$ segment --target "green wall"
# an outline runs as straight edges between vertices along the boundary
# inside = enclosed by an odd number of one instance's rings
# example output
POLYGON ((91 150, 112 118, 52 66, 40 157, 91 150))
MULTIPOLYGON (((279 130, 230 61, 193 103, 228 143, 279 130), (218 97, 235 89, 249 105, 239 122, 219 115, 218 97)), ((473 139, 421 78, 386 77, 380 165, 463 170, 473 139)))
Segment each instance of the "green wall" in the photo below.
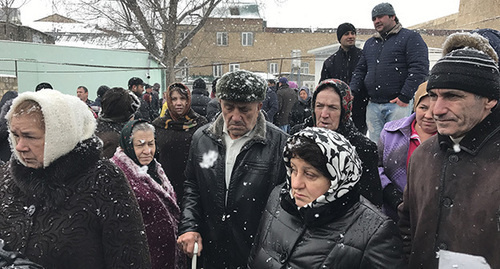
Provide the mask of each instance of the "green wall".
POLYGON ((146 83, 153 84, 158 81, 164 90, 165 79, 157 62, 149 57, 149 53, 136 51, 114 50, 71 47, 43 44, 6 41, 0 41, 0 75, 9 75, 17 76, 18 80, 19 92, 33 91, 39 82, 49 82, 55 89, 67 94, 76 95, 77 86, 84 85, 89 89, 89 99, 95 100, 97 88, 101 85, 106 85, 110 87, 119 86, 127 89, 128 79, 134 76, 142 78, 146 83), (137 68, 154 68, 152 69, 139 69, 137 68), (149 73, 150 79, 146 78, 149 73))

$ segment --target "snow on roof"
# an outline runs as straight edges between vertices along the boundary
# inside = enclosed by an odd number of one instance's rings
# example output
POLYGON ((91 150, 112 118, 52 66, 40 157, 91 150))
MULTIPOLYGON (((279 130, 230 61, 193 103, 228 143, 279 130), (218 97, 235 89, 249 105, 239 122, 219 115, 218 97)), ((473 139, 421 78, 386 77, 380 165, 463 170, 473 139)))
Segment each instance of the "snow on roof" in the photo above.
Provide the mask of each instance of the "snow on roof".
POLYGON ((237 18, 256 19, 260 19, 262 18, 259 12, 259 8, 258 4, 254 3, 230 3, 226 4, 221 4, 216 7, 211 13, 210 17, 215 18, 237 18))

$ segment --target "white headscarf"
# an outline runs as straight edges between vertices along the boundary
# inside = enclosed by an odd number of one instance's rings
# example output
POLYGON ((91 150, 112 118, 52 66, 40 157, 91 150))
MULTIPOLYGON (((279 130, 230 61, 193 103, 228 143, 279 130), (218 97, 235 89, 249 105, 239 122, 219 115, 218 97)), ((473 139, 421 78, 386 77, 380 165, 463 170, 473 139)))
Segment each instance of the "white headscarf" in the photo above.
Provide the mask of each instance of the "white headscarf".
MULTIPOLYGON (((5 117, 10 125, 14 109, 21 103, 26 100, 33 100, 39 104, 44 118, 45 128, 45 139, 43 168, 47 167, 55 160, 73 150, 78 143, 91 137, 95 131, 96 125, 96 121, 89 107, 82 101, 78 97, 64 94, 58 91, 50 89, 44 89, 37 92, 26 92, 19 95, 14 101, 9 111, 5 117)), ((22 164, 26 166, 26 164, 22 159, 17 150, 15 150, 16 145, 16 141, 9 129, 9 137, 12 150, 15 156, 22 164)))

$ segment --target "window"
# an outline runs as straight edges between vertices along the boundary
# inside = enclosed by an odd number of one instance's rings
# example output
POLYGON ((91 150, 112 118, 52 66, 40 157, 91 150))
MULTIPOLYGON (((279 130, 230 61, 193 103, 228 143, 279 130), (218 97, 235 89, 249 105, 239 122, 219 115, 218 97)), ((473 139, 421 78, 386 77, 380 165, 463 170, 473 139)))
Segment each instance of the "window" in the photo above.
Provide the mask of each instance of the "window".
POLYGON ((213 67, 213 76, 216 77, 221 77, 222 75, 223 68, 222 65, 218 64, 214 64, 213 67))
POLYGON ((238 71, 240 68, 240 64, 230 64, 229 67, 229 72, 231 72, 238 71))
POLYGON ((243 32, 242 35, 242 46, 253 46, 253 33, 251 32, 243 32))
POLYGON ((277 74, 278 72, 278 63, 270 63, 269 66, 269 73, 273 74, 277 74))
POLYGON ((188 35, 188 32, 180 32, 179 35, 180 42, 181 41, 188 35))
POLYGON ((300 73, 303 74, 309 74, 309 63, 305 63, 303 61, 300 66, 300 73))
POLYGON ((228 44, 228 36, 227 32, 217 32, 217 45, 220 46, 227 46, 228 44))

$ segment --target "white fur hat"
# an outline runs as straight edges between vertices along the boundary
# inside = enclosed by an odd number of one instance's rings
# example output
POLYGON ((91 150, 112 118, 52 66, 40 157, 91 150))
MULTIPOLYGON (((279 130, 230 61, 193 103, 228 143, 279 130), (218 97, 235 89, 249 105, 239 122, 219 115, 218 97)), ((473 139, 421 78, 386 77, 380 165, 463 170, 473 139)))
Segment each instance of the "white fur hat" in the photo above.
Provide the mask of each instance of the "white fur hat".
MULTIPOLYGON (((75 96, 67 95, 55 90, 49 89, 44 89, 37 92, 26 92, 21 94, 15 98, 6 118, 10 125, 14 110, 20 103, 26 100, 32 100, 36 102, 40 105, 44 119, 45 125, 45 141, 43 167, 47 167, 55 160, 73 150, 78 143, 91 137, 95 131, 96 125, 96 121, 92 113, 87 105, 75 96)), ((10 144, 17 159, 22 163, 26 165, 15 148, 17 143, 13 135, 9 130, 10 138, 10 144)))

